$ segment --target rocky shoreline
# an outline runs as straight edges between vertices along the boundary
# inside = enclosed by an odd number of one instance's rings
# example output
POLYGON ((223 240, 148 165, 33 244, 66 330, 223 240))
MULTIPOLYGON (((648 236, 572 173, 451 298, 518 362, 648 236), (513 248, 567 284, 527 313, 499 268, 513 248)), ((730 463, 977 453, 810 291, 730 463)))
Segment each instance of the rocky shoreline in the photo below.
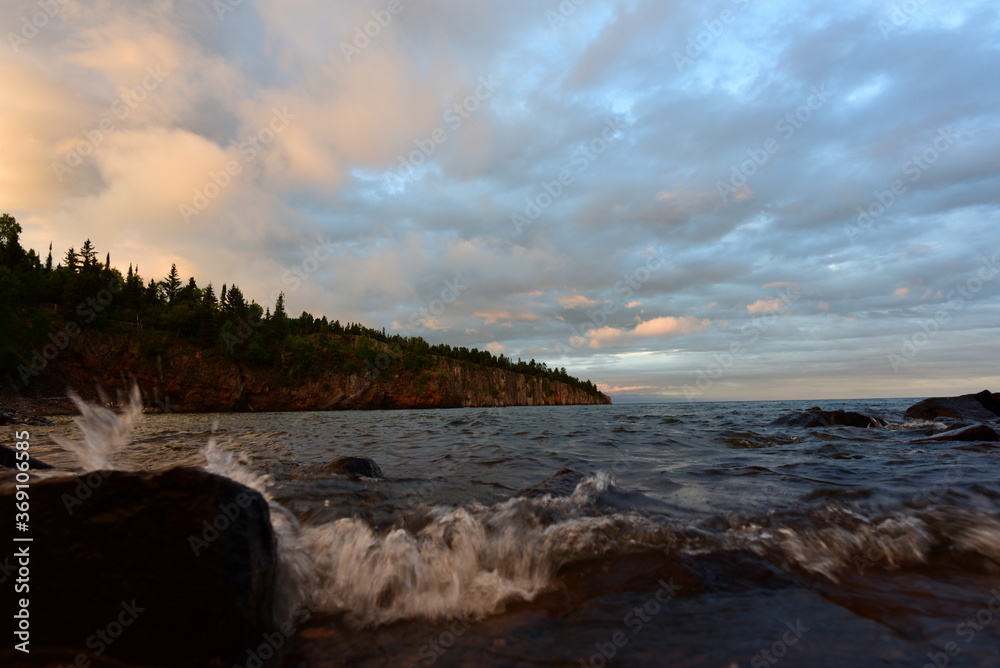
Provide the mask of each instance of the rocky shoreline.
POLYGON ((25 425, 50 426, 52 421, 43 416, 60 415, 71 415, 76 413, 76 409, 70 400, 30 399, 18 397, 4 397, 0 402, 0 425, 25 425))

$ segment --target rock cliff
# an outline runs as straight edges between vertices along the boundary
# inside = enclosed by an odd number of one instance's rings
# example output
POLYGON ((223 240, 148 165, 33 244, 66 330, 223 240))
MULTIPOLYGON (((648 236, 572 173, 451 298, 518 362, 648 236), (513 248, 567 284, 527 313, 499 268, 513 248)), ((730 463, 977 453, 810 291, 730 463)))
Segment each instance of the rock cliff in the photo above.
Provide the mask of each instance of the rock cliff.
POLYGON ((610 398, 557 380, 526 375, 510 370, 480 366, 466 361, 430 356, 421 369, 408 369, 387 345, 375 359, 353 371, 325 371, 290 380, 279 366, 253 365, 231 358, 216 349, 204 349, 184 340, 175 340, 159 351, 144 349, 137 337, 126 333, 84 332, 54 359, 50 361, 24 392, 30 396, 63 395, 68 387, 87 399, 96 399, 98 386, 110 397, 126 392, 133 381, 137 381, 147 404, 154 410, 185 412, 278 411, 476 407, 589 404, 610 404, 610 398))

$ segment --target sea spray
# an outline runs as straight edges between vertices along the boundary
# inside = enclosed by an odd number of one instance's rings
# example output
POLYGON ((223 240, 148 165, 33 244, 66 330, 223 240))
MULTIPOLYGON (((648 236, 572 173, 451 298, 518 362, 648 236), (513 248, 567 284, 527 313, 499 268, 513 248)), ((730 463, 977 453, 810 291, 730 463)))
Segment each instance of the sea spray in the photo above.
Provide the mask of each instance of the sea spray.
POLYGON ((236 456, 234 452, 219 445, 213 436, 211 437, 203 451, 206 461, 204 469, 209 472, 226 477, 257 491, 269 501, 273 500, 269 489, 274 483, 273 477, 257 473, 249 467, 249 461, 245 455, 236 456))
POLYGON ((80 467, 86 472, 113 469, 112 457, 123 449, 128 443, 133 426, 142 414, 142 399, 137 385, 132 386, 128 402, 124 405, 120 414, 102 406, 86 402, 76 394, 71 392, 70 397, 80 412, 80 416, 73 418, 84 441, 79 441, 53 437, 56 443, 75 455, 80 467))

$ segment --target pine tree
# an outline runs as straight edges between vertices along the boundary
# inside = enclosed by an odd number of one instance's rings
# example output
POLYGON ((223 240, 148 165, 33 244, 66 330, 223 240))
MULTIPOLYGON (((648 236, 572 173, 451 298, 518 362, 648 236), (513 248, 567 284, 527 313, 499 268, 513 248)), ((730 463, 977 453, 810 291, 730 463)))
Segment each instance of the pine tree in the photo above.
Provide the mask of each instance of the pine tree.
POLYGON ((179 278, 179 274, 176 265, 172 263, 170 272, 162 283, 162 286, 164 294, 168 303, 172 303, 181 288, 181 282, 179 278))
POLYGON ((79 254, 82 265, 81 270, 85 273, 98 268, 96 251, 90 239, 88 237, 83 245, 79 254))
POLYGON ((52 261, 53 263, 52 254, 52 242, 50 242, 48 255, 45 266, 45 271, 49 274, 52 270, 52 261))
POLYGON ((79 257, 72 246, 67 251, 64 260, 65 265, 68 270, 73 273, 77 273, 78 267, 79 257))

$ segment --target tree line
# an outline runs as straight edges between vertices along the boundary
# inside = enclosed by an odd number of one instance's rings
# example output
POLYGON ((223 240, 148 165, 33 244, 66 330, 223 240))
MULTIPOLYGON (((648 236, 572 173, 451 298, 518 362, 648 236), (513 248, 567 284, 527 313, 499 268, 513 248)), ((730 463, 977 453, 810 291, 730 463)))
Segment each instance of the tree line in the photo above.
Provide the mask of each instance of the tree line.
POLYGON ((144 279, 131 263, 124 274, 112 265, 109 253, 102 259, 89 238, 78 249, 70 247, 54 265, 51 243, 45 260, 34 250, 20 247, 21 227, 10 214, 0 216, 0 380, 14 390, 29 383, 54 348, 60 350, 84 328, 102 331, 130 331, 138 339, 142 352, 150 357, 165 353, 172 340, 181 339, 250 365, 280 369, 284 381, 293 382, 328 371, 387 374, 397 367, 414 372, 433 368, 438 357, 562 382, 596 396, 600 394, 593 382, 569 376, 565 368, 550 368, 543 362, 516 360, 475 348, 428 344, 422 337, 406 337, 354 323, 318 317, 304 311, 297 318, 286 314, 283 294, 279 294, 272 310, 247 297, 235 283, 199 286, 194 277, 182 281, 175 264, 163 279, 144 279))

